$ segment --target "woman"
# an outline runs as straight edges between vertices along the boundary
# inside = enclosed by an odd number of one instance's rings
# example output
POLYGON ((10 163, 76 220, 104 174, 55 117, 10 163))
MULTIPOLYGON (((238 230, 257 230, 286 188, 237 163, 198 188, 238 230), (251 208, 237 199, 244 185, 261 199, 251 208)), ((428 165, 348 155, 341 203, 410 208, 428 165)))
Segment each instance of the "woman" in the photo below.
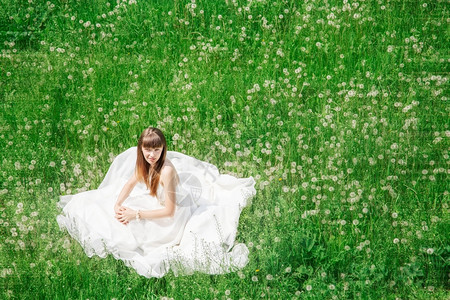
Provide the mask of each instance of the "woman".
POLYGON ((167 149, 165 137, 159 129, 153 128, 147 128, 142 134, 138 141, 136 167, 135 172, 123 188, 114 207, 116 214, 116 218, 122 223, 126 225, 133 219, 151 219, 169 217, 173 217, 175 210, 175 203, 176 199, 175 190, 178 185, 178 177, 175 169, 173 165, 166 157, 167 149), (155 196, 160 185, 165 186, 164 193, 166 199, 164 208, 157 210, 143 211, 135 210, 121 206, 130 193, 138 182, 144 182, 150 191, 150 195, 155 196))
POLYGON ((120 154, 115 158, 99 188, 74 195, 61 196, 58 204, 63 210, 63 214, 57 216, 57 221, 61 229, 66 229, 83 247, 86 254, 90 257, 97 255, 103 258, 110 254, 136 270, 138 274, 148 277, 162 277, 170 270, 177 274, 191 274, 196 271, 212 274, 226 273, 245 266, 248 261, 248 248, 242 243, 233 246, 241 210, 255 193, 253 177, 239 178, 219 173, 215 166, 178 152, 168 151, 164 135, 159 129, 150 127, 142 131, 137 147, 132 147, 120 154))

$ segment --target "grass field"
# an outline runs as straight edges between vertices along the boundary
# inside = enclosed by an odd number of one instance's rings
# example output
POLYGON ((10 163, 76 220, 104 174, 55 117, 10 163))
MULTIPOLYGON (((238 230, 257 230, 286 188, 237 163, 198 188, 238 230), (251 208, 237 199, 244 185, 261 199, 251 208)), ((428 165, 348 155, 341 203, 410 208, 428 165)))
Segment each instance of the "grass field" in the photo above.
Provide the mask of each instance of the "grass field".
POLYGON ((448 299, 450 295, 449 195, 450 187, 448 76, 450 70, 449 41, 449 5, 445 0, 349 0, 249 1, 233 0, 149 1, 0 0, 0 236, 0 299, 396 299, 448 299), (72 194, 98 187, 115 155, 136 144, 139 133, 148 126, 160 127, 166 135, 170 148, 216 164, 223 173, 255 178, 257 193, 241 216, 237 240, 250 248, 250 262, 243 270, 225 275, 196 274, 177 278, 171 273, 160 279, 143 277, 113 258, 86 257, 80 245, 56 225, 58 195, 72 194))

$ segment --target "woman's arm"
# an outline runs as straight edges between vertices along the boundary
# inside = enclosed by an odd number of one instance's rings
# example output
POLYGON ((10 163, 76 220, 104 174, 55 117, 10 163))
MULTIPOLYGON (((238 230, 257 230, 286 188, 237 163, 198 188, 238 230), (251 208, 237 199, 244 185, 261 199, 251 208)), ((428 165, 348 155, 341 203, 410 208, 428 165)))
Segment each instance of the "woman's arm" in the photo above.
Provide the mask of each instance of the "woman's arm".
POLYGON ((138 182, 136 177, 134 173, 132 176, 124 186, 121 191, 117 199, 115 206, 121 206, 122 204, 129 195, 138 182))
POLYGON ((161 209, 140 211, 140 219, 153 219, 167 217, 171 217, 174 215, 176 203, 176 187, 177 183, 176 176, 176 172, 174 168, 170 166, 166 166, 162 171, 160 180, 161 180, 164 187, 165 198, 165 207, 161 209))

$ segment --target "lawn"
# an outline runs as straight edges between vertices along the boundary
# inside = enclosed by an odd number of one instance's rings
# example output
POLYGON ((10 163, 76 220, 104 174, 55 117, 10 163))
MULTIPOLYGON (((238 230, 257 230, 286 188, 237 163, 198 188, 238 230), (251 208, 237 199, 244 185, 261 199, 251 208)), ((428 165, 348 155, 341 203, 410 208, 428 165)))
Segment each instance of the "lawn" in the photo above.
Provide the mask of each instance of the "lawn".
POLYGON ((450 297, 449 193, 450 187, 448 76, 450 70, 449 41, 450 10, 445 0, 378 0, 342 1, 328 0, 274 1, 258 0, 95 1, 65 0, 0 0, 0 273, 1 299, 404 299, 445 299, 450 297), (140 132, 151 125, 164 131, 171 151, 178 151, 215 164, 222 173, 255 178, 257 194, 241 214, 237 239, 251 250, 247 267, 225 275, 196 274, 176 277, 172 272, 162 278, 145 278, 112 257, 87 257, 81 246, 56 224, 58 197, 97 188, 115 156, 137 143, 140 132))

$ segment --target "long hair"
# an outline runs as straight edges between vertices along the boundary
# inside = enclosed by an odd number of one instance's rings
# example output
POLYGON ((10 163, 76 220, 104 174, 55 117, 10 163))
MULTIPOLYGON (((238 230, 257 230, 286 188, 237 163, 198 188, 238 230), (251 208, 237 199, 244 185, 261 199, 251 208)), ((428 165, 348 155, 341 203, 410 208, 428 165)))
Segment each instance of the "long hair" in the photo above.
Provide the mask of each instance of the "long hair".
POLYGON ((158 186, 162 167, 165 161, 167 150, 167 145, 166 140, 161 130, 151 127, 147 127, 142 133, 138 141, 137 152, 137 157, 135 170, 135 174, 139 182, 144 182, 149 190, 151 196, 156 196, 158 186), (157 162, 152 165, 147 162, 144 157, 142 150, 143 146, 145 148, 150 148, 163 147, 161 155, 157 162))

